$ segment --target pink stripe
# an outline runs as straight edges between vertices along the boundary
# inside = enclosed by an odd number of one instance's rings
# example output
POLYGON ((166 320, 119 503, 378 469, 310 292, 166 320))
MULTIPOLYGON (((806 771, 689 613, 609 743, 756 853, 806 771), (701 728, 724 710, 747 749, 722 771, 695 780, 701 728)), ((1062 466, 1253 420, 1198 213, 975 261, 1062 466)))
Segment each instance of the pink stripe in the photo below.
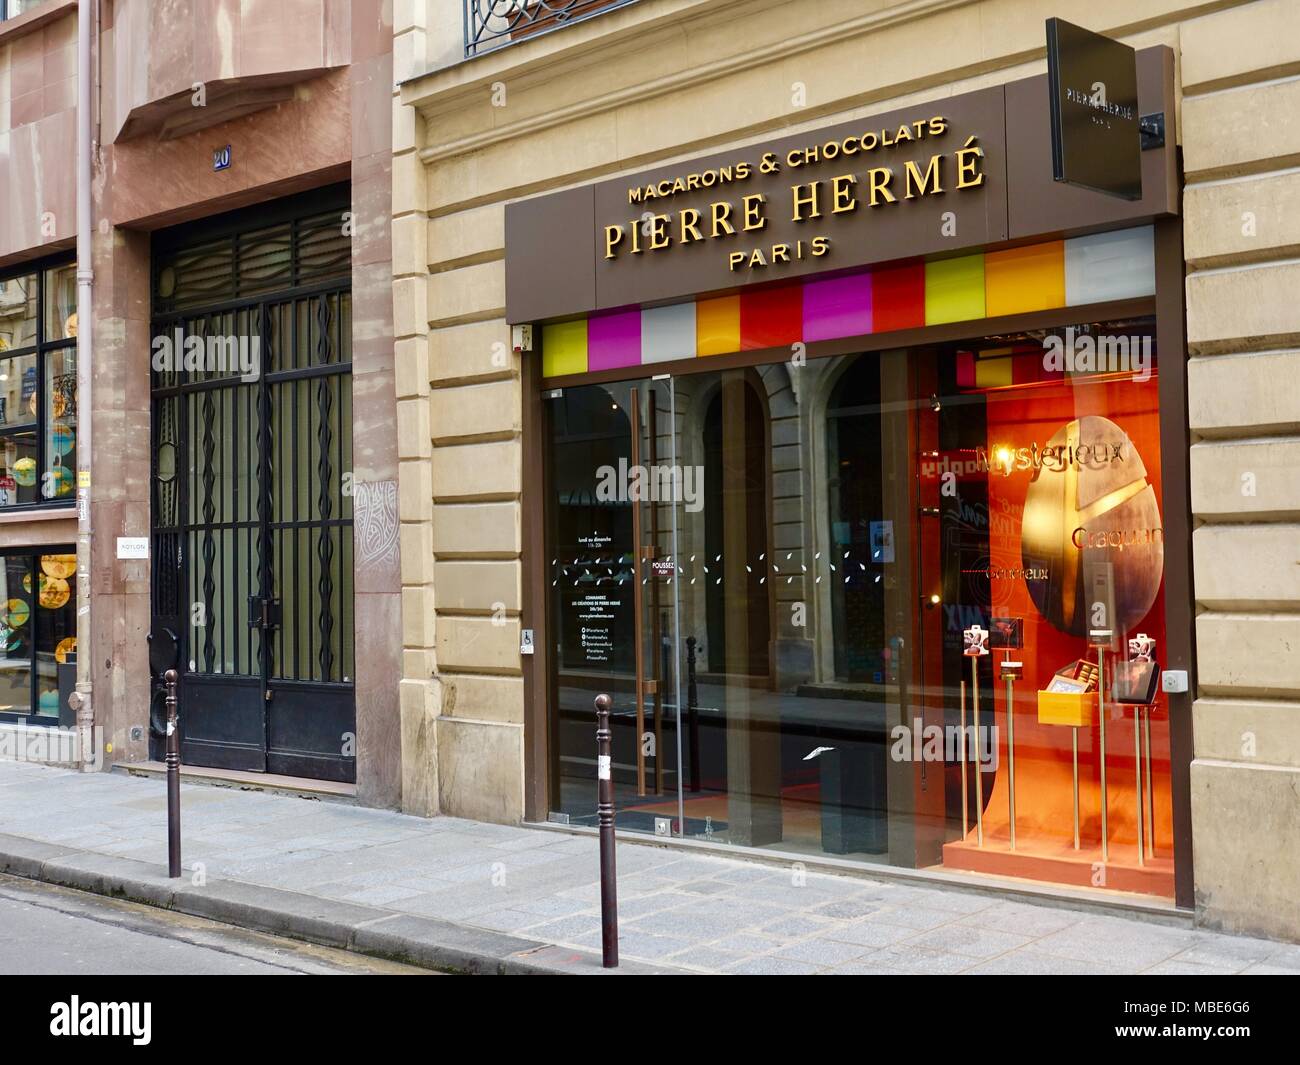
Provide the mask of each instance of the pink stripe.
POLYGON ((872 329, 871 273, 864 272, 827 280, 805 282, 803 294, 803 340, 808 341, 828 340, 870 333, 872 329))
POLYGON ((641 313, 639 309, 591 317, 588 323, 588 370, 592 371, 640 365, 641 359, 641 313))

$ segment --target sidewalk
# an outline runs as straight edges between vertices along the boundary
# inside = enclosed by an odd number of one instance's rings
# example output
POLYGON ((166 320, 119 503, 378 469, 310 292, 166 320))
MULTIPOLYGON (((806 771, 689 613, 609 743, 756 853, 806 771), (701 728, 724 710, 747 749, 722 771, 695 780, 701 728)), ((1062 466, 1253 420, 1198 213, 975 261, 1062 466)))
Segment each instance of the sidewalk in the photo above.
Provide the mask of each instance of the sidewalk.
MULTIPOLYGON (((184 878, 167 880, 164 782, 113 773, 92 774, 0 761, 0 870, 146 901, 206 917, 454 970, 497 972, 599 972, 600 928, 596 838, 446 818, 429 820, 337 803, 202 785, 182 786, 184 878)), ((808 873, 801 878, 788 868, 623 842, 618 849, 621 958, 625 972, 766 973, 1300 973, 1300 947, 1091 912, 891 881, 808 873)))

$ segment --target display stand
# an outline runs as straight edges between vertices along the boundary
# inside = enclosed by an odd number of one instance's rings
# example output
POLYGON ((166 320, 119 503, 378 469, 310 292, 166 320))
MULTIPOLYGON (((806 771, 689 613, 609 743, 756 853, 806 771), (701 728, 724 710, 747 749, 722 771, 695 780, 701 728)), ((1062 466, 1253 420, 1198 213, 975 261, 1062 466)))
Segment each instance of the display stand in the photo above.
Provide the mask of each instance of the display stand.
MULTIPOLYGON (((976 750, 977 755, 976 762, 975 779, 977 787, 976 803, 977 839, 978 845, 982 848, 984 841, 982 819, 983 792, 981 775, 982 769, 978 760, 978 744, 976 750)), ((978 735, 980 721, 979 698, 978 657, 971 657, 972 681, 972 706, 973 718, 978 735)))
POLYGON ((963 678, 960 682, 960 732, 961 786, 961 808, 963 828, 962 833, 962 839, 966 839, 969 823, 968 798, 969 789, 968 780, 968 764, 966 718, 966 682, 963 678))
POLYGON ((1150 715, 1156 710, 1154 705, 1139 707, 1143 727, 1145 751, 1145 770, 1144 779, 1148 795, 1148 815, 1147 820, 1149 843, 1149 856, 1155 859, 1155 824, 1154 781, 1151 765, 1151 748, 1150 715))
POLYGON ((1005 681, 1007 700, 1006 708, 1008 741, 1008 791, 1010 838, 1010 849, 1014 851, 1016 847, 1016 787, 1015 752, 1014 680, 1020 677, 1023 671, 1023 662, 1004 660, 1001 664, 1002 677, 1005 681))
POLYGON ((1146 837, 1145 816, 1146 796, 1143 773, 1142 750, 1141 707, 1135 705, 1133 718, 1134 730, 1136 820, 1137 832, 1137 853, 1139 866, 1145 866, 1145 843, 1146 837))
POLYGON ((1098 669, 1099 754, 1100 770, 1101 836, 1102 859, 1103 863, 1108 862, 1108 807, 1106 733, 1105 673, 1104 657, 1111 635, 1110 631, 1094 630, 1092 634, 1097 653, 1098 669))
POLYGON ((1079 728, 1075 725, 1072 729, 1073 793, 1073 846, 1076 851, 1080 849, 1080 800, 1078 750, 1078 738, 1079 728))

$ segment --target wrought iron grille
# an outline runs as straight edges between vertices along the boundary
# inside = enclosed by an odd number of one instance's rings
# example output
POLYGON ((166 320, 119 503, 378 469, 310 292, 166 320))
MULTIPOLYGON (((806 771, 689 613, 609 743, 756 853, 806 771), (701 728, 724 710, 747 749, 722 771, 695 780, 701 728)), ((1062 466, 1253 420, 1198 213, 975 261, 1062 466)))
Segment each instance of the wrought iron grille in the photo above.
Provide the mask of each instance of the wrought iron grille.
POLYGON ((464 38, 466 58, 582 21, 590 17, 636 2, 636 0, 464 0, 464 38))

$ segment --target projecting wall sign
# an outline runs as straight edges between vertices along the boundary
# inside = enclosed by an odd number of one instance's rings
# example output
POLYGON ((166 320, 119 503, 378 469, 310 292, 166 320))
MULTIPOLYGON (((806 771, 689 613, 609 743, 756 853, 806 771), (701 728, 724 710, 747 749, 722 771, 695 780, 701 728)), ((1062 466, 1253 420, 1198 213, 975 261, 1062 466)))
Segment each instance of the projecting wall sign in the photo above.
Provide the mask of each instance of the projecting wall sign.
POLYGON ((1130 200, 1142 198, 1141 138, 1138 101, 1136 52, 1134 48, 1052 17, 1047 20, 1047 49, 1054 180, 1130 200))

